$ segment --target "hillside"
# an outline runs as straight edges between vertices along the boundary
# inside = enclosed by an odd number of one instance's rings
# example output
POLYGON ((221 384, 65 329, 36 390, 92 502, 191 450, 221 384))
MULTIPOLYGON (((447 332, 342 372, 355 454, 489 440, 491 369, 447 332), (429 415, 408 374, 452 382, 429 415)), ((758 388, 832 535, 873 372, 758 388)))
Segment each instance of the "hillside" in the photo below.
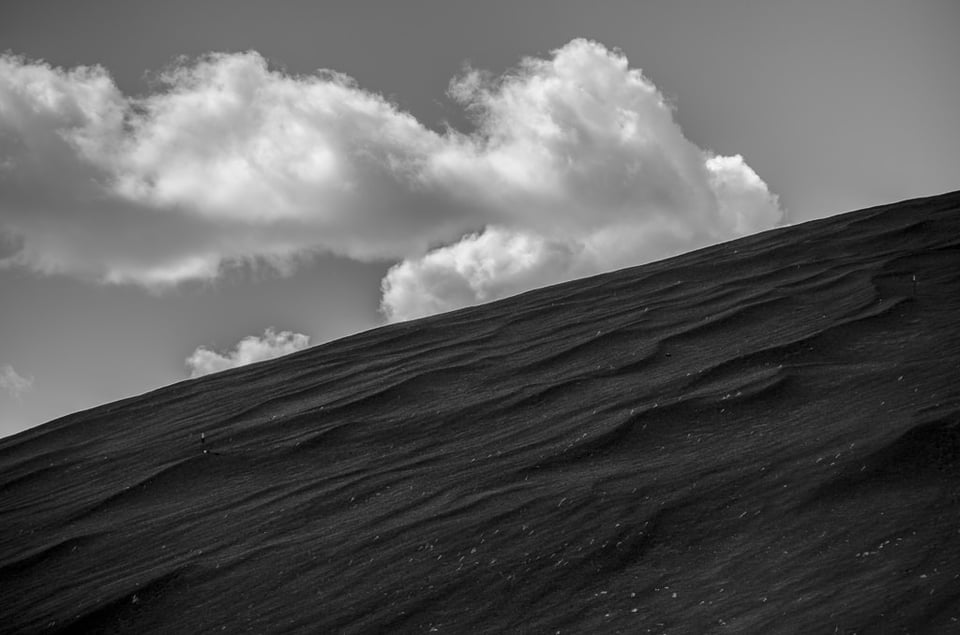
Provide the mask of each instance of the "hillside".
POLYGON ((491 304, 370 331, 282 358, 190 381, 69 416, 0 441, 0 629, 9 632, 668 632, 960 632, 960 196, 959 192, 863 210, 760 234, 651 264, 546 288, 491 304))

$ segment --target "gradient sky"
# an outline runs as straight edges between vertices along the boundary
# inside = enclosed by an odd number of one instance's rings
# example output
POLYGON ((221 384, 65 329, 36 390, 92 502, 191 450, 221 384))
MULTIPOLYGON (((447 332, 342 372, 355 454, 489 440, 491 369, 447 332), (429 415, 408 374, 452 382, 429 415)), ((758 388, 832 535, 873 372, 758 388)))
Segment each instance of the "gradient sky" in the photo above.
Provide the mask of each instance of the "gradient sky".
MULTIPOLYGON (((430 307, 407 307, 420 289, 435 295, 440 308, 501 296, 543 282, 627 264, 625 257, 594 263, 576 250, 597 244, 602 229, 629 227, 638 262, 668 254, 656 251, 660 221, 624 221, 623 205, 635 204, 656 220, 677 212, 683 231, 710 226, 677 250, 787 222, 794 223, 892 201, 960 188, 960 6, 955 0, 810 0, 803 2, 736 0, 637 2, 261 2, 217 0, 183 2, 7 0, 0 5, 0 49, 17 56, 0 74, 14 92, 26 84, 15 69, 42 61, 66 70, 100 64, 127 99, 165 94, 157 73, 176 67, 196 70, 198 55, 256 51, 270 70, 260 78, 271 86, 327 68, 354 78, 350 100, 381 94, 390 105, 383 122, 417 122, 393 136, 380 134, 376 126, 337 132, 352 149, 364 143, 407 168, 458 152, 444 173, 417 173, 422 189, 404 188, 408 178, 357 164, 358 183, 386 193, 349 202, 342 218, 357 219, 386 200, 398 208, 345 227, 303 224, 317 233, 278 237, 275 267, 239 263, 162 288, 133 279, 113 284, 95 272, 99 253, 75 253, 99 244, 106 253, 137 229, 137 215, 160 204, 142 197, 127 211, 112 197, 107 212, 65 204, 89 169, 42 150, 42 127, 0 103, 0 169, 0 202, 0 412, 0 436, 76 411, 182 380, 201 367, 210 370, 230 364, 214 351, 247 361, 274 347, 322 342, 383 324, 381 281, 393 265, 399 317, 429 312, 430 307), (562 60, 595 64, 612 79, 594 94, 635 104, 642 124, 649 120, 657 152, 641 142, 617 152, 586 143, 582 120, 557 114, 580 134, 565 146, 516 127, 538 119, 514 119, 519 108, 496 78, 513 69, 518 95, 555 71, 562 60), (475 191, 482 200, 487 178, 521 179, 498 168, 528 151, 553 161, 560 155, 577 169, 547 173, 554 189, 532 196, 534 175, 515 189, 503 186, 477 205, 456 193, 475 191), (700 155, 743 158, 720 166, 731 205, 748 201, 758 211, 737 228, 712 204, 679 214, 670 201, 692 201, 715 174, 696 164, 700 155), (498 251, 493 283, 468 298, 443 296, 457 282, 450 265, 498 251), (599 177, 619 171, 619 157, 638 158, 642 174, 623 193, 599 177), (512 200, 561 209, 557 234, 534 211, 510 217, 512 200), (629 93, 617 92, 622 58, 645 79, 629 93), (583 207, 595 203, 613 220, 603 227, 585 222, 583 207), (518 252, 533 257, 537 268, 516 273, 509 258, 518 252), (132 230, 98 225, 108 218, 129 218, 132 230), (460 236, 495 224, 508 229, 487 232, 472 242, 460 236), (468 109, 447 92, 454 77, 460 84, 468 109), (83 264, 40 266, 50 254, 83 264), (503 153, 488 151, 502 137, 516 142, 503 153), (24 245, 34 245, 33 260, 12 258, 24 245), (683 162, 682 178, 661 166, 683 162), (543 61, 516 72, 524 57, 543 61), (644 101, 647 86, 660 91, 644 101), (490 74, 470 76, 467 66, 490 74), (32 160, 30 172, 15 172, 32 160)), ((188 219, 210 245, 237 238, 230 224, 198 213, 188 219)), ((257 222, 244 218, 243 243, 256 256, 257 222)), ((566 91, 546 100, 555 115, 579 97, 566 91)), ((128 164, 105 158, 94 166, 115 178, 128 164)), ((162 253, 171 234, 158 224, 156 249, 162 253)), ((173 207, 189 216, 192 202, 185 193, 173 207)), ((600 81, 594 66, 583 66, 583 82, 600 81)), ((171 158, 157 169, 162 176, 181 155, 167 148, 171 158)), ((202 128, 193 150, 206 157, 202 128)))

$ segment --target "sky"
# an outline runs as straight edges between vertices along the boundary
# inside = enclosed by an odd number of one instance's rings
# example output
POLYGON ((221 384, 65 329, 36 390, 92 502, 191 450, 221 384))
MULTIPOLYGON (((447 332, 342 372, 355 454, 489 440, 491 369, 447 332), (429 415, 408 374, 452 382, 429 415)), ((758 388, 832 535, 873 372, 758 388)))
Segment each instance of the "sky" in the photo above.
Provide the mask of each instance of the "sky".
POLYGON ((304 348, 389 323, 505 297, 531 288, 642 263, 773 227, 960 188, 960 5, 953 0, 742 0, 618 2, 408 2, 96 1, 4 0, 0 10, 0 437, 60 416, 197 376, 304 348))

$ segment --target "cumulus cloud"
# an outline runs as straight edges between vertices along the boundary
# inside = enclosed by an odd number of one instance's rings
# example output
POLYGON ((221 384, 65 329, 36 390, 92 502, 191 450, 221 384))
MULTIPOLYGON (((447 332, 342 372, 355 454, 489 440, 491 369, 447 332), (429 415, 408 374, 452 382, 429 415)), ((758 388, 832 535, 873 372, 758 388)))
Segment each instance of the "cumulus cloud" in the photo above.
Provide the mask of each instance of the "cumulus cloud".
POLYGON ((34 381, 33 377, 26 377, 22 376, 9 364, 4 364, 0 369, 0 389, 7 391, 13 398, 19 398, 23 393, 32 389, 34 381))
POLYGON ((202 346, 197 348, 185 361, 190 373, 190 377, 194 378, 260 361, 276 358, 309 347, 311 338, 307 335, 286 331, 277 332, 271 328, 267 328, 262 336, 249 336, 244 338, 231 350, 223 354, 202 346))
POLYGON ((348 77, 329 72, 299 78, 270 70, 260 54, 209 55, 193 63, 184 62, 161 76, 164 90, 140 99, 122 96, 105 69, 96 67, 65 70, 11 56, 0 57, 0 223, 6 242, 21 247, 3 261, 47 273, 64 272, 108 282, 131 282, 154 286, 214 277, 224 261, 254 259, 283 264, 300 252, 321 250, 361 259, 399 258, 464 231, 455 209, 421 192, 422 164, 444 140, 378 96, 358 88, 348 77))
POLYGON ((583 266, 582 248, 570 242, 548 240, 534 233, 513 231, 493 225, 482 232, 469 235, 454 245, 435 249, 421 258, 406 260, 390 269, 382 284, 382 307, 388 320, 395 321, 437 313, 451 309, 512 295, 539 286, 546 280, 569 279, 585 273, 589 268, 583 266))
POLYGON ((10 55, 0 57, 0 244, 0 265, 159 288, 186 280, 214 278, 229 261, 265 262, 282 269, 294 266, 299 257, 322 251, 357 259, 397 262, 382 281, 382 311, 394 321, 496 298, 543 284, 638 263, 773 226, 783 218, 776 197, 740 156, 718 156, 687 141, 659 90, 620 53, 588 40, 574 40, 543 59, 528 59, 500 78, 469 68, 451 82, 449 92, 476 120, 474 132, 434 132, 378 95, 358 87, 349 77, 327 70, 299 77, 271 69, 259 53, 212 54, 194 61, 182 60, 161 76, 161 90, 141 98, 122 95, 104 68, 61 69, 10 55))
POLYGON ((468 148, 455 147, 436 156, 434 168, 446 183, 454 183, 463 201, 481 202, 496 221, 480 233, 471 233, 457 242, 394 265, 383 280, 382 310, 390 320, 403 320, 505 296, 542 285, 641 263, 771 227, 783 219, 777 199, 741 156, 719 156, 699 148, 685 138, 661 92, 639 71, 630 68, 625 57, 591 41, 577 40, 557 51, 550 60, 528 59, 514 73, 494 79, 472 70, 451 84, 451 94, 476 115, 480 129, 468 148))

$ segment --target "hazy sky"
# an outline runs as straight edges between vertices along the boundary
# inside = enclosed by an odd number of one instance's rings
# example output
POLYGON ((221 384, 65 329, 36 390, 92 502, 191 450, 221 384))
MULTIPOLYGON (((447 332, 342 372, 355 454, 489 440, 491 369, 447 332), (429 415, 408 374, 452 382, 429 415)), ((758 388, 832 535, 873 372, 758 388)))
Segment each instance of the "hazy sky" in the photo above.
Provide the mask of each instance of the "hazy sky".
POLYGON ((960 6, 955 0, 567 2, 251 2, 228 0, 179 2, 5 0, 0 9, 0 149, 0 435, 159 386, 398 320, 496 298, 540 285, 642 262, 770 227, 960 188, 960 6))

